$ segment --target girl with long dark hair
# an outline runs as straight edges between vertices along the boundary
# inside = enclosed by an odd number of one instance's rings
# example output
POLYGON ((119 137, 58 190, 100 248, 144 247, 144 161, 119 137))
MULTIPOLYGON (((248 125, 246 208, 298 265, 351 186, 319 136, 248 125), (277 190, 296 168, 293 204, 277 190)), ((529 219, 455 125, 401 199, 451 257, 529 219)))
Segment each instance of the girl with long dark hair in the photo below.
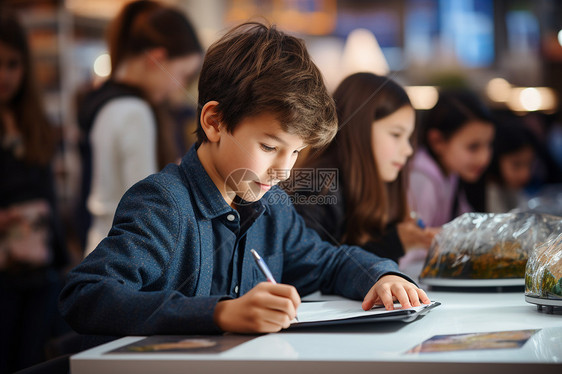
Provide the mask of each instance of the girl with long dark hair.
MULTIPOLYGON (((419 228, 411 218, 406 195, 407 185, 407 161, 413 150, 410 142, 415 124, 415 112, 404 89, 390 78, 367 73, 356 73, 343 80, 333 95, 337 109, 339 129, 334 141, 316 156, 313 151, 310 158, 303 164, 303 168, 313 168, 317 171, 334 169, 338 171, 337 186, 330 191, 323 189, 314 192, 324 195, 331 195, 337 199, 317 199, 317 204, 295 201, 295 206, 310 227, 314 228, 323 238, 338 244, 348 244, 357 245, 382 257, 386 257, 396 261, 412 248, 429 247, 434 234, 432 230, 419 228)), ((294 193, 301 194, 302 190, 294 193)))

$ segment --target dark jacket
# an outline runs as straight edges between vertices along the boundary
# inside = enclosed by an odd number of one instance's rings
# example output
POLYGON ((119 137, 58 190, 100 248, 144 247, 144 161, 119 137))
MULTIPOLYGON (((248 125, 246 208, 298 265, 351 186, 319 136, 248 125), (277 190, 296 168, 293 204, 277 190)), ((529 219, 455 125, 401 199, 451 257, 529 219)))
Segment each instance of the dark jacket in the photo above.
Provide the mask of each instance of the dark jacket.
MULTIPOLYGON (((317 193, 308 191, 296 191, 292 193, 295 204, 295 209, 302 216, 308 227, 312 228, 317 231, 321 238, 330 242, 335 245, 341 245, 347 224, 345 204, 343 193, 343 184, 339 181, 337 187, 317 193), (314 196, 314 203, 311 203, 310 196, 314 196)), ((380 257, 391 259, 397 263, 400 257, 404 256, 405 252, 397 232, 396 225, 388 225, 384 233, 380 235, 380 239, 370 241, 361 246, 362 248, 380 257)))

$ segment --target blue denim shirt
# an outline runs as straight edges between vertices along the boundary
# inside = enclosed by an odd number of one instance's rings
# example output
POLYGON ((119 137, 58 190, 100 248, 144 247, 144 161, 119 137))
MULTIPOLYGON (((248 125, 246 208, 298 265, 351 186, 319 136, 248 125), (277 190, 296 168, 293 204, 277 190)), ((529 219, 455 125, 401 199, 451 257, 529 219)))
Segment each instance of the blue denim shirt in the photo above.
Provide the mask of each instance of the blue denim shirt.
POLYGON ((322 240, 314 230, 308 228, 290 203, 287 195, 275 186, 259 201, 248 206, 257 213, 251 215, 253 222, 240 222, 240 213, 227 204, 200 162, 194 146, 184 157, 180 165, 168 165, 164 170, 137 183, 126 192, 118 206, 111 231, 92 253, 68 274, 67 282, 60 296, 59 310, 72 328, 82 334, 133 335, 207 333, 221 332, 212 319, 215 306, 221 299, 245 294, 258 283, 266 280, 255 264, 250 252, 253 247, 263 257, 277 280, 295 286, 301 296, 320 290, 325 293, 337 294, 354 299, 362 299, 375 282, 384 274, 391 273, 401 275, 393 261, 380 258, 357 247, 344 246, 336 247, 322 240), (217 286, 215 258, 223 252, 234 254, 233 241, 224 241, 224 236, 216 234, 231 229, 231 224, 244 226, 244 245, 239 248, 239 266, 225 286, 217 286), (237 292, 232 288, 238 286, 237 292))

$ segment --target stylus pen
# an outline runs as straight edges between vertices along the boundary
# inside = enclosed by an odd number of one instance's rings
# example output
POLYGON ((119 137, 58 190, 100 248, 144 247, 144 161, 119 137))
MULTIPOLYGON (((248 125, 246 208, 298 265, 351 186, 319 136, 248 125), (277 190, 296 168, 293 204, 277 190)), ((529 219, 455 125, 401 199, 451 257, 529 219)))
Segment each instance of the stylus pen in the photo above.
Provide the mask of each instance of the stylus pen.
POLYGON ((423 221, 417 212, 413 211, 410 214, 411 218, 414 219, 418 227, 422 228, 420 229, 425 229, 426 227, 425 223, 423 221))
MULTIPOLYGON (((277 283, 272 274, 269 268, 265 262, 254 249, 251 249, 251 252, 258 267, 264 275, 268 281, 274 284, 278 284, 277 283)), ((298 321, 298 317, 295 317, 296 321, 298 321)))
POLYGON ((277 283, 272 274, 269 268, 265 262, 254 249, 251 249, 251 252, 257 265, 268 281, 274 284, 278 284, 277 283))

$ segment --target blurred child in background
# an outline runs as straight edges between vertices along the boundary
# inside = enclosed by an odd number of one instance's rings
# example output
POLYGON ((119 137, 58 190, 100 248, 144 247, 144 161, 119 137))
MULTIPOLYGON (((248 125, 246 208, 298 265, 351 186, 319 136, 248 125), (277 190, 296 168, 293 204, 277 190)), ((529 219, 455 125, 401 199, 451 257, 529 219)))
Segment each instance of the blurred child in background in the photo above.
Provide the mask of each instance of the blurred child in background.
POLYGON ((523 190, 531 178, 533 164, 535 160, 535 143, 533 133, 523 125, 518 123, 498 123, 496 127, 496 137, 494 143, 494 153, 486 179, 486 211, 494 213, 504 213, 521 206, 526 200, 523 190))
MULTIPOLYGON (((308 226, 314 228, 322 238, 338 245, 342 243, 357 245, 370 252, 396 261, 412 248, 428 248, 434 235, 434 231, 421 229, 410 217, 410 211, 406 196, 406 173, 404 169, 413 151, 410 141, 415 125, 415 112, 404 89, 389 78, 368 73, 356 73, 344 79, 333 94, 337 109, 339 129, 334 141, 318 155, 311 154, 311 158, 303 164, 303 168, 337 168, 339 176, 336 187, 332 192, 327 189, 312 192, 335 196, 335 204, 329 199, 322 199, 327 203, 309 204, 300 204, 296 201, 295 207, 305 220, 308 226)), ((297 189, 293 194, 309 194, 297 189)))
POLYGON ((409 189, 409 197, 412 207, 419 215, 426 225, 434 227, 443 225, 459 215, 472 210, 460 185, 460 181, 475 182, 480 178, 490 162, 495 129, 489 111, 475 95, 467 91, 442 91, 436 105, 427 114, 421 138, 422 145, 413 158, 409 189))

